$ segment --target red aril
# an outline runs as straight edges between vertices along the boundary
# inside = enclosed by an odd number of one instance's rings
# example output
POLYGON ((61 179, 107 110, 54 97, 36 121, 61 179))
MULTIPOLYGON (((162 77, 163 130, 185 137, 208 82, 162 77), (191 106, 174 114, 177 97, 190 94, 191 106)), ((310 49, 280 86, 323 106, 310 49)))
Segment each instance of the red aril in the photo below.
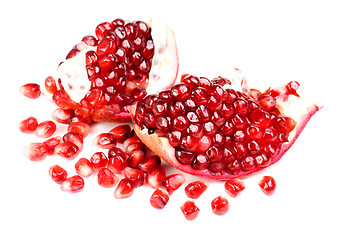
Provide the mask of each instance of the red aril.
POLYGON ((38 125, 38 122, 36 118, 31 116, 23 120, 19 123, 19 130, 24 133, 33 133, 36 129, 38 125))
POLYGON ((169 201, 169 197, 168 192, 162 189, 156 189, 153 193, 151 197, 150 198, 150 202, 151 206, 155 208, 160 210, 164 208, 168 202, 169 201))
POLYGON ((64 142, 59 144, 55 147, 54 152, 55 154, 60 156, 68 160, 72 160, 76 158, 79 152, 79 148, 74 143, 70 142, 64 142))
POLYGON ((70 142, 74 144, 78 147, 79 151, 82 151, 83 147, 83 138, 80 134, 73 132, 69 132, 62 136, 63 142, 70 142))
POLYGON ((109 133, 113 134, 115 137, 118 143, 122 143, 127 139, 130 137, 131 133, 131 126, 127 124, 121 124, 123 125, 119 125, 110 130, 109 133))
POLYGON ((71 122, 68 127, 68 132, 74 132, 80 134, 83 138, 87 136, 88 135, 90 131, 90 127, 87 123, 79 122, 71 122))
POLYGON ((106 149, 109 149, 116 146, 117 142, 117 141, 114 135, 110 133, 102 133, 98 135, 94 138, 94 144, 98 147, 106 149))
POLYGON ((120 181, 116 187, 115 192, 114 190, 114 195, 116 199, 121 199, 130 197, 133 194, 134 190, 134 183, 133 181, 129 179, 124 178, 120 180, 120 181))
POLYGON ((98 184, 103 187, 106 188, 114 187, 117 183, 118 183, 119 179, 110 169, 106 168, 101 168, 103 169, 100 169, 97 176, 98 180, 98 184))
POLYGON ((93 168, 96 172, 102 168, 106 167, 108 163, 108 159, 106 155, 102 152, 95 152, 92 157, 90 159, 91 164, 92 162, 93 168))
POLYGON ((139 169, 146 173, 147 172, 151 169, 152 169, 160 165, 161 165, 161 160, 159 156, 155 155, 150 155, 152 156, 145 157, 138 165, 139 169))
POLYGON ((245 186, 243 181, 239 179, 230 179, 226 181, 224 185, 226 193, 230 196, 234 198, 242 191, 245 189, 245 186))
POLYGON ((93 165, 88 159, 84 158, 80 158, 76 163, 75 165, 75 169, 77 174, 83 177, 88 177, 92 175, 93 174, 93 170, 94 166, 93 165))
POLYGON ((48 120, 46 121, 40 122, 36 128, 35 132, 36 136, 43 138, 48 138, 54 134, 56 130, 57 126, 56 125, 53 121, 48 120))
POLYGON ((196 181, 189 183, 185 188, 185 192, 187 197, 194 199, 196 199, 200 197, 207 188, 207 185, 201 181, 196 181))
POLYGON ((152 188, 156 189, 161 186, 161 185, 163 181, 166 176, 165 170, 162 166, 158 166, 154 168, 149 170, 146 174, 146 183, 152 188))
POLYGON ((114 148, 109 149, 108 156, 109 161, 108 162, 108 168, 115 172, 116 173, 121 173, 127 166, 127 159, 128 157, 126 153, 121 149, 117 147, 112 147, 114 148))
POLYGON ((124 170, 124 177, 133 181, 135 189, 136 188, 142 186, 144 183, 144 172, 140 170, 129 167, 126 167, 124 170))
POLYGON ((42 143, 30 143, 24 147, 24 155, 29 159, 32 161, 43 161, 46 157, 48 154, 48 147, 46 144, 42 143))
POLYGON ((43 142, 47 147, 48 152, 46 153, 49 155, 53 155, 56 147, 58 145, 61 143, 62 143, 62 138, 60 136, 56 136, 46 140, 43 142))
POLYGON ((41 94, 40 87, 38 84, 32 83, 27 83, 29 84, 22 85, 20 88, 20 93, 29 98, 34 99, 38 98, 41 94))
POLYGON ((53 181, 54 181, 59 184, 60 184, 67 179, 67 171, 63 169, 63 168, 58 165, 54 165, 49 168, 49 174, 53 181))
POLYGON ((187 201, 181 206, 181 210, 183 214, 186 219, 187 220, 192 221, 190 220, 195 220, 198 216, 200 212, 200 210, 195 204, 193 201, 187 201))
POLYGON ((128 156, 127 163, 129 167, 136 168, 138 169, 139 168, 139 164, 142 163, 145 157, 145 152, 139 149, 134 151, 128 156))
POLYGON ((84 187, 84 181, 82 177, 78 175, 77 175, 70 177, 66 179, 66 180, 61 183, 61 190, 65 192, 74 193, 76 193, 82 191, 84 187))
POLYGON ((229 209, 229 203, 227 199, 221 196, 219 196, 217 197, 211 201, 211 204, 212 212, 217 215, 225 215, 229 209))
POLYGON ((56 108, 58 109, 53 110, 52 114, 52 118, 57 122, 62 124, 66 124, 70 123, 70 121, 75 115, 74 111, 70 109, 56 108))
POLYGON ((269 176, 265 176, 259 181, 259 185, 263 193, 267 195, 268 196, 272 195, 275 192, 276 188, 276 183, 273 177, 269 176))
POLYGON ((169 195, 170 195, 182 185, 186 181, 185 177, 181 174, 173 174, 166 177, 165 178, 162 183, 163 189, 164 187, 167 191, 169 195))

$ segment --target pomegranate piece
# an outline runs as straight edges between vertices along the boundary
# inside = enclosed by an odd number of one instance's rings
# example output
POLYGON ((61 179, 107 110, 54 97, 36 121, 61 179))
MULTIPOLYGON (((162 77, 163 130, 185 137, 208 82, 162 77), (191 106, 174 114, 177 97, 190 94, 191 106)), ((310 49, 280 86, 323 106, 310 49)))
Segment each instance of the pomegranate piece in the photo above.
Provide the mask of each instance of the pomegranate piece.
POLYGON ((79 152, 79 149, 74 143, 70 142, 64 142, 59 144, 55 147, 54 152, 55 154, 60 156, 68 160, 72 160, 76 158, 79 152))
POLYGON ((65 192, 74 193, 76 193, 82 191, 84 187, 84 181, 82 177, 78 175, 77 175, 70 177, 66 179, 66 180, 61 183, 61 190, 65 192))
POLYGON ((214 214, 219 215, 219 216, 224 215, 228 212, 229 208, 229 203, 227 199, 221 196, 219 196, 217 197, 211 201, 211 205, 212 211, 214 214))
POLYGON ((79 134, 84 138, 89 134, 90 130, 90 126, 88 124, 80 122, 73 122, 69 124, 68 128, 68 132, 74 132, 79 134))
POLYGON ((112 171, 107 168, 103 168, 101 169, 100 169, 97 176, 98 180, 98 184, 103 187, 106 188, 114 187, 117 183, 118 183, 119 179, 112 171))
POLYGON ((93 174, 93 170, 94 166, 93 165, 88 159, 84 158, 80 158, 76 163, 75 165, 75 169, 77 174, 83 177, 88 177, 92 175, 93 174))
POLYGON ((122 143, 127 139, 130 137, 131 133, 131 126, 127 124, 121 124, 123 125, 119 125, 110 130, 109 133, 113 134, 115 137, 118 143, 122 143))
POLYGON ((53 181, 54 181, 59 184, 60 184, 66 180, 67 178, 67 171, 63 169, 63 168, 58 165, 54 165, 49 168, 49 174, 53 181))
POLYGON ((135 188, 142 186, 144 183, 144 172, 140 170, 128 167, 127 166, 124 170, 124 174, 125 178, 132 180, 133 183, 135 188))
POLYGON ((299 84, 293 84, 295 90, 290 89, 291 83, 274 89, 270 88, 263 92, 248 87, 246 79, 239 70, 235 70, 236 75, 229 80, 221 77, 211 80, 190 75, 183 75, 181 83, 170 89, 157 94, 148 95, 136 104, 129 107, 134 125, 134 131, 145 145, 164 160, 180 170, 190 174, 217 180, 237 178, 257 172, 277 162, 295 141, 309 120, 320 108, 316 104, 308 105, 296 93, 299 84), (295 108, 294 113, 289 109, 295 108))
POLYGON ((114 192, 114 195, 116 199, 121 199, 130 197, 133 194, 134 190, 134 183, 133 181, 129 179, 123 178, 118 184, 114 192))
POLYGON ((55 132, 57 127, 55 123, 53 121, 47 120, 49 121, 44 121, 38 124, 35 131, 36 136, 43 138, 48 138, 52 136, 55 132))
POLYGON ((42 143, 31 143, 24 147, 24 154, 26 157, 32 161, 43 161, 46 157, 48 153, 48 147, 46 144, 42 143))
POLYGON ((24 133, 33 133, 36 129, 38 125, 38 122, 36 118, 31 116, 30 116, 19 123, 19 130, 24 133))
POLYGON ((162 182, 162 187, 166 189, 169 195, 170 195, 176 190, 183 184, 184 184, 186 180, 184 176, 181 174, 174 174, 167 176, 162 182))
POLYGON ((55 150, 56 146, 62 143, 62 138, 60 136, 56 136, 46 140, 43 142, 47 147, 48 152, 46 153, 49 155, 53 155, 55 150))
POLYGON ((185 192, 187 197, 194 199, 196 199, 200 197, 207 188, 207 185, 201 181, 194 181, 190 183, 185 187, 185 192))
POLYGON ((166 176, 165 169, 161 166, 156 166, 158 167, 149 170, 146 174, 146 181, 148 185, 152 188, 156 189, 161 186, 162 183, 166 176))
POLYGON ((169 201, 169 197, 168 192, 162 189, 156 189, 153 193, 150 199, 150 202, 151 206, 155 208, 160 210, 164 208, 168 202, 169 201))
POLYGON ((267 195, 267 196, 271 196, 275 192, 276 188, 276 183, 273 177, 269 176, 265 176, 259 181, 259 185, 263 193, 267 195))
POLYGON ((32 99, 37 99, 41 94, 40 86, 38 84, 32 83, 27 83, 29 84, 22 85, 20 88, 20 93, 24 95, 26 97, 32 99))
POLYGON ((102 133, 95 137, 94 142, 95 145, 101 148, 108 149, 109 149, 116 146, 117 142, 117 141, 114 135, 110 133, 102 133))
POLYGON ((181 206, 181 210, 186 219, 187 220, 192 221, 190 220, 195 220, 198 216, 200 212, 200 210, 195 204, 193 201, 187 201, 181 206))
POLYGON ((226 193, 230 196, 234 198, 242 191, 245 189, 245 186, 243 181, 239 179, 230 179, 226 181, 224 185, 226 193))

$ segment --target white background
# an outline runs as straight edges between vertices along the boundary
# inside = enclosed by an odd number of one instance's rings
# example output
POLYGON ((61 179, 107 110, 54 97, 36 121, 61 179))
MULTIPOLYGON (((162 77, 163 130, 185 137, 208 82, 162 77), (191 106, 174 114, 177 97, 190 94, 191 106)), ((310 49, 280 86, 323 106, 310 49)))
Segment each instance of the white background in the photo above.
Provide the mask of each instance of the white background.
MULTIPOLYGON (((149 239, 205 238, 218 239, 303 239, 342 239, 342 202, 343 165, 342 148, 342 108, 341 104, 343 73, 342 8, 338 1, 218 1, 101 1, 9 1, 0 9, 1 73, 1 128, 0 221, 0 239, 107 239, 134 238, 149 239), (182 188, 171 196, 169 203, 162 211, 154 210, 148 202, 153 190, 145 187, 139 188, 130 199, 116 200, 113 196, 114 189, 104 189, 96 185, 96 177, 87 178, 84 191, 77 194, 66 194, 48 177, 48 167, 57 162, 73 175, 73 163, 63 159, 50 157, 40 163, 31 162, 22 156, 23 146, 31 142, 42 141, 33 135, 26 135, 18 132, 18 122, 31 115, 36 116, 39 121, 50 119, 54 105, 42 97, 37 100, 30 100, 20 95, 18 89, 24 83, 40 81, 53 72, 74 44, 78 43, 84 35, 93 34, 97 24, 104 21, 110 21, 118 17, 131 20, 146 19, 154 15, 159 16, 174 29, 178 43, 180 62, 180 73, 189 73, 209 77, 224 76, 234 67, 242 69, 247 75, 250 85, 263 88, 292 80, 299 81, 307 95, 322 101, 324 107, 311 121, 291 150, 275 166, 245 179, 246 189, 234 200, 224 193, 223 182, 209 182, 208 190, 195 202, 201 210, 199 217, 191 222, 185 220, 179 208, 182 203, 187 200, 182 188), (226 196, 230 203, 230 211, 221 217, 211 214, 210 201, 220 195, 226 196), (259 189, 258 182, 264 174, 274 176, 278 188, 273 196, 267 197, 259 189)), ((99 150, 92 146, 91 135, 87 141, 88 148, 80 156, 90 157, 92 153, 99 150)), ((92 129, 93 135, 113 128, 112 124, 101 124, 92 129)), ((62 134, 65 129, 59 125, 58 133, 62 134)))

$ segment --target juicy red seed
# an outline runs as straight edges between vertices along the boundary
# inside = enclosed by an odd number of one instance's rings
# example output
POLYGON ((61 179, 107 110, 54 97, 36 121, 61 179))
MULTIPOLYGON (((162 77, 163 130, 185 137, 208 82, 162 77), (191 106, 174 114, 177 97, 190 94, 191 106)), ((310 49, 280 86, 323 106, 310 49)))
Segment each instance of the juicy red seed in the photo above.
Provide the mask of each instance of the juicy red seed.
POLYGON ((266 94, 262 94, 258 99, 258 103, 261 105, 264 110, 269 111, 273 109, 275 107, 276 103, 275 99, 270 95, 266 94))
POLYGON ((129 156, 127 160, 127 165, 133 168, 139 169, 139 164, 142 163, 145 157, 145 152, 139 149, 134 151, 129 155, 129 156))
POLYGON ((33 133, 36 129, 38 125, 38 122, 36 118, 31 116, 32 117, 29 117, 19 123, 19 130, 24 133, 33 133))
POLYGON ((133 194, 134 190, 134 184, 132 180, 125 178, 123 178, 118 184, 114 192, 114 195, 116 199, 121 199, 130 197, 133 194))
POLYGON ((94 36, 88 35, 82 38, 82 42, 86 43, 88 46, 97 46, 98 42, 96 38, 94 36))
POLYGON ((41 95, 40 86, 38 84, 32 83, 27 83, 29 84, 22 85, 20 88, 20 93, 27 97, 31 99, 36 99, 41 95))
POLYGON ((211 205, 212 211, 214 214, 219 215, 219 216, 224 215, 228 212, 229 208, 229 203, 227 199, 221 196, 219 196, 211 201, 211 205))
POLYGON ((265 176, 260 180, 259 185, 260 187, 263 192, 264 193, 269 196, 273 194, 275 192, 276 188, 276 183, 273 177, 269 176, 265 176))
POLYGON ((70 142, 63 142, 55 147, 54 153, 66 159, 71 160, 75 159, 77 156, 79 152, 79 148, 74 143, 70 142))
POLYGON ((200 210, 195 204, 193 201, 187 201, 181 206, 181 210, 186 219, 187 220, 192 221, 190 220, 195 220, 198 216, 200 212, 200 210))
POLYGON ((185 188, 185 192, 187 197, 194 199, 196 199, 200 197, 207 188, 207 185, 201 181, 196 181, 189 183, 185 188))
POLYGON ((249 113, 249 104, 246 100, 240 98, 236 99, 233 103, 233 107, 235 111, 237 114, 245 116, 246 115, 249 113))
POLYGON ((255 158, 255 162, 256 166, 261 167, 266 167, 270 165, 271 159, 266 155, 262 153, 263 154, 257 155, 253 158, 255 158))
POLYGON ((166 176, 165 169, 161 166, 156 166, 158 167, 149 170, 146 174, 146 183, 152 188, 156 189, 161 186, 161 185, 163 181, 166 176))
POLYGON ((172 99, 182 101, 186 100, 190 95, 190 90, 188 86, 189 85, 183 84, 177 84, 172 87, 170 91, 171 97, 172 99))
POLYGON ((90 162, 93 164, 93 168, 95 171, 105 167, 107 166, 108 160, 107 156, 102 152, 97 152, 90 158, 90 162))
POLYGON ((275 122, 275 126, 277 130, 285 133, 289 133, 295 128, 296 124, 296 123, 292 118, 288 117, 278 117, 274 120, 275 122))
POLYGON ((87 136, 89 134, 90 130, 90 126, 88 124, 80 122, 73 122, 69 124, 68 128, 68 132, 74 132, 80 134, 83 138, 87 136))
POLYGON ((33 143, 26 145, 24 148, 24 155, 29 159, 32 161, 43 161, 46 157, 48 153, 48 148, 46 144, 42 143, 33 143))
POLYGON ((245 189, 245 186, 243 181, 238 179, 230 179, 226 181, 224 185, 226 193, 230 196, 234 198, 242 191, 245 189))
POLYGON ((53 94, 56 90, 57 92, 57 88, 55 79, 52 77, 50 76, 46 78, 44 83, 45 89, 46 89, 48 93, 53 94))
POLYGON ((186 129, 188 127, 189 123, 186 117, 185 117, 181 115, 182 116, 178 116, 172 119, 172 125, 173 129, 177 130, 178 131, 182 131, 186 129))
POLYGON ((176 159, 182 164, 187 165, 189 165, 194 161, 195 157, 195 156, 193 152, 186 151, 181 149, 176 149, 175 152, 176 159))
POLYGON ((109 133, 113 134, 116 139, 118 143, 122 143, 127 139, 130 137, 131 133, 131 126, 127 124, 121 124, 123 125, 119 125, 110 130, 109 133))
POLYGON ((83 149, 83 139, 81 135, 77 133, 73 132, 68 132, 70 133, 66 133, 62 138, 64 143, 65 142, 69 142, 73 143, 78 147, 80 151, 83 149))
POLYGON ((191 167, 196 170, 202 170, 207 169, 210 163, 209 159, 208 158, 205 154, 198 154, 195 159, 191 164, 191 167))
POLYGON ((96 50, 96 52, 97 56, 101 56, 108 53, 113 53, 116 49, 117 47, 116 42, 117 41, 112 38, 105 38, 100 41, 96 50))
POLYGON ((169 132, 167 136, 169 142, 172 147, 176 147, 180 146, 182 137, 182 133, 179 131, 171 131, 173 132, 169 132))
POLYGON ((47 154, 50 155, 54 154, 54 151, 57 145, 60 145, 58 144, 62 143, 62 138, 59 136, 55 136, 57 137, 53 137, 44 141, 43 143, 47 146, 47 154))
POLYGON ((109 133, 102 133, 95 137, 94 142, 96 146, 106 149, 109 149, 116 146, 117 142, 115 136, 113 134, 109 133))
POLYGON ((63 169, 63 168, 58 165, 54 165, 49 168, 49 174, 53 181, 54 181, 59 184, 60 184, 65 180, 67 179, 67 171, 63 169))
POLYGON ((80 158, 75 165, 75 169, 77 174, 82 176, 83 177, 88 177, 92 175, 93 174, 93 170, 94 166, 93 165, 88 159, 84 158, 80 158))
POLYGON ((156 189, 153 193, 150 199, 150 202, 151 206, 155 208, 160 210, 164 208, 168 202, 169 200, 169 196, 167 192, 165 190, 161 189, 156 189))
POLYGON ((140 170, 134 168, 128 167, 127 166, 124 170, 124 174, 125 178, 129 179, 133 181, 135 189, 136 188, 142 186, 144 183, 144 172, 140 170))
POLYGON ((40 123, 39 123, 35 131, 36 136, 43 138, 48 138, 54 134, 56 130, 57 126, 56 125, 53 121, 44 121, 40 123))
POLYGON ((201 138, 199 137, 203 136, 204 132, 204 128, 202 124, 198 123, 193 123, 189 124, 189 125, 187 129, 187 133, 196 138, 201 138))
POLYGON ((161 165, 161 161, 160 157, 156 155, 152 155, 152 156, 147 157, 143 159, 144 160, 140 162, 138 166, 140 170, 144 171, 142 172, 147 172, 151 169, 155 168, 160 165, 161 165))
POLYGON ((66 179, 66 180, 61 183, 61 190, 67 192, 72 193, 76 193, 82 191, 84 187, 84 181, 82 177, 78 175, 77 175, 70 177, 66 179))
POLYGON ((184 176, 181 174, 173 174, 166 177, 165 178, 162 182, 162 187, 166 189, 169 195, 170 195, 176 190, 183 184, 184 184, 186 180, 184 176))
POLYGON ((193 88, 191 92, 192 96, 192 100, 198 105, 207 103, 208 95, 207 90, 201 87, 195 87, 197 88, 193 88))
POLYGON ((56 122, 64 124, 68 124, 70 121, 75 115, 74 111, 70 109, 58 108, 52 112, 52 117, 56 122))
POLYGON ((113 187, 118 183, 119 179, 110 169, 106 168, 101 168, 103 169, 100 169, 97 175, 98 180, 98 184, 102 187, 107 188, 113 187))
POLYGON ((197 76, 186 74, 188 75, 183 75, 181 78, 181 82, 188 85, 191 89, 192 88, 199 85, 200 82, 198 77, 195 77, 197 76))
POLYGON ((106 22, 104 22, 100 24, 96 27, 95 31, 96 35, 99 40, 103 40, 102 39, 106 33, 111 31, 113 30, 113 26, 112 23, 106 22))

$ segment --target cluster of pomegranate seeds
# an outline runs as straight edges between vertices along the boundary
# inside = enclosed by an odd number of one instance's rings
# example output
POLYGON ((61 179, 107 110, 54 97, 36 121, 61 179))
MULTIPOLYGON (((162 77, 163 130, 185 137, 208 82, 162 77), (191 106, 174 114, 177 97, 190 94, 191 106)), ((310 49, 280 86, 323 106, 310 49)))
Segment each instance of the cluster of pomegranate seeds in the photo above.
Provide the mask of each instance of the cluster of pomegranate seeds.
POLYGON ((123 112, 127 112, 127 106, 131 105, 134 101, 141 100, 146 94, 145 90, 147 86, 154 52, 154 44, 151 35, 151 29, 147 24, 141 21, 129 22, 121 19, 117 19, 111 22, 105 22, 98 25, 95 30, 96 37, 92 36, 87 36, 83 38, 80 44, 74 46, 67 56, 67 59, 75 57, 82 49, 87 49, 85 46, 97 47, 85 53, 85 61, 88 78, 91 83, 91 88, 83 99, 77 103, 70 99, 62 85, 55 79, 50 76, 46 79, 45 84, 47 91, 53 94, 53 100, 60 107, 74 110, 75 115, 98 122, 111 121, 115 119, 115 115, 123 112))
POLYGON ((147 96, 137 104, 135 122, 141 129, 146 128, 150 134, 154 133, 161 137, 167 138, 171 146, 175 148, 175 157, 182 165, 189 165, 196 170, 208 169, 212 175, 220 175, 224 173, 235 175, 241 172, 251 171, 255 168, 263 168, 269 166, 271 159, 279 153, 281 145, 288 141, 288 135, 294 128, 296 124, 294 120, 281 114, 276 106, 277 92, 270 89, 263 93, 253 89, 249 94, 228 88, 230 84, 229 80, 219 77, 211 81, 206 78, 201 78, 191 75, 184 75, 180 84, 174 85, 170 90, 166 90, 156 94, 147 96))

